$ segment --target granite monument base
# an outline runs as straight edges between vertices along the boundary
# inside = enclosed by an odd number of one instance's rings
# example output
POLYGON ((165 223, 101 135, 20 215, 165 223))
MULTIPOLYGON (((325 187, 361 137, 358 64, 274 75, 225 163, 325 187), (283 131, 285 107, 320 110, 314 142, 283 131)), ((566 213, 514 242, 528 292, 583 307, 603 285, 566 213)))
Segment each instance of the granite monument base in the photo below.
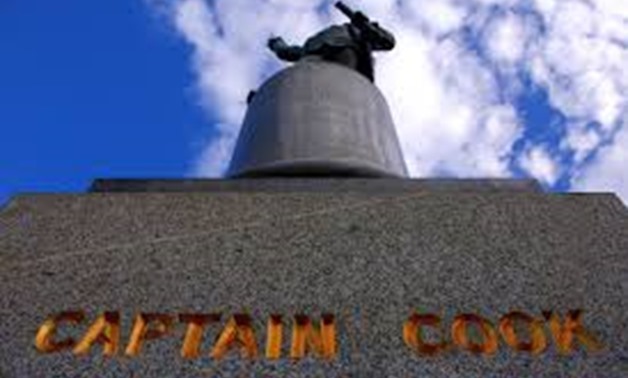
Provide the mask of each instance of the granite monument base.
POLYGON ((455 181, 379 179, 246 179, 230 180, 164 181, 97 181, 89 194, 18 195, 0 211, 0 377, 326 376, 375 377, 568 376, 622 377, 628 375, 628 210, 613 194, 545 194, 532 182, 489 180, 455 181))

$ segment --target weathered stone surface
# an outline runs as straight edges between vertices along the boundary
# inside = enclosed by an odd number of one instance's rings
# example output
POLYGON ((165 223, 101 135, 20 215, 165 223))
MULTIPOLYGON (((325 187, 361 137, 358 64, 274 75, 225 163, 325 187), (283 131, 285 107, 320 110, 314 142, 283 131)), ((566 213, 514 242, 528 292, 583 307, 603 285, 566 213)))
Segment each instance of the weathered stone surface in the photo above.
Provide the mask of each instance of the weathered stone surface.
POLYGON ((535 180, 487 179, 411 179, 353 178, 334 181, 330 186, 330 179, 320 178, 297 179, 299 178, 279 179, 243 179, 233 180, 211 179, 189 179, 185 180, 173 179, 103 179, 95 180, 90 188, 91 192, 214 192, 222 191, 231 192, 284 192, 288 191, 307 192, 321 192, 332 193, 349 191, 374 194, 386 194, 423 191, 431 192, 456 191, 471 191, 475 192, 482 191, 537 192, 542 191, 535 180))
POLYGON ((303 61, 282 70, 264 83, 257 92, 248 107, 238 138, 228 172, 229 177, 325 176, 350 177, 407 177, 407 172, 391 115, 385 99, 377 87, 358 72, 336 63, 303 61))
MULTIPOLYGON (((15 197, 0 213, 0 377, 73 376, 212 376, 216 375, 325 376, 625 376, 628 368, 628 211, 613 194, 545 194, 535 190, 487 190, 481 181, 460 183, 466 190, 453 190, 453 185, 418 185, 399 179, 397 191, 391 182, 335 179, 307 181, 247 180, 246 184, 219 183, 205 186, 205 192, 183 190, 160 193, 94 193, 71 195, 32 195, 15 197), (500 337, 497 355, 484 357, 456 349, 435 357, 416 356, 402 341, 402 325, 414 309, 443 315, 447 327, 458 313, 478 313, 496 324, 499 317, 515 308, 540 318, 542 310, 554 310, 563 315, 570 309, 584 310, 584 325, 602 341, 604 350, 592 354, 579 347, 570 355, 560 356, 548 334, 548 349, 537 357, 511 350, 500 337), (34 348, 35 333, 48 314, 71 309, 85 309, 90 322, 105 310, 119 310, 122 317, 122 350, 128 340, 132 317, 137 312, 223 312, 223 322, 206 330, 200 359, 185 360, 178 356, 185 327, 179 323, 168 338, 148 341, 139 357, 103 358, 99 346, 80 359, 68 351, 44 355, 34 348), (209 357, 210 348, 228 316, 238 311, 252 314, 260 351, 263 355, 267 316, 273 312, 289 316, 302 311, 314 317, 329 311, 338 317, 339 356, 331 363, 311 358, 296 362, 289 359, 246 361, 235 352, 219 362, 209 357), (371 185, 382 185, 382 190, 372 190, 371 185)), ((61 331, 79 339, 88 325, 84 324, 61 331)), ((290 328, 286 322, 284 354, 289 350, 290 328)))

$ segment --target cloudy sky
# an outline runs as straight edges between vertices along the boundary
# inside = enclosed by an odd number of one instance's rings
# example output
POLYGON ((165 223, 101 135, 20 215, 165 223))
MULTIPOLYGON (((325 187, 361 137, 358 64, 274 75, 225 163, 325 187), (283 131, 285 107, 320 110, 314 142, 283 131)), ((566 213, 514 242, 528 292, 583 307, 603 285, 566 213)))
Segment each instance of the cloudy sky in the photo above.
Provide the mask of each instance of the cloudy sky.
MULTIPOLYGON (((246 94, 283 66, 265 48, 266 38, 277 34, 296 44, 330 23, 344 21, 331 2, 310 0, 143 0, 86 4, 82 1, 26 3, 10 0, 0 5, 0 109, 0 203, 17 192, 83 190, 93 177, 145 177, 220 176, 226 167, 245 108, 246 94)), ((398 43, 394 51, 376 56, 377 83, 388 100, 412 177, 534 177, 550 191, 614 191, 628 204, 628 0, 346 0, 394 32, 398 43)))

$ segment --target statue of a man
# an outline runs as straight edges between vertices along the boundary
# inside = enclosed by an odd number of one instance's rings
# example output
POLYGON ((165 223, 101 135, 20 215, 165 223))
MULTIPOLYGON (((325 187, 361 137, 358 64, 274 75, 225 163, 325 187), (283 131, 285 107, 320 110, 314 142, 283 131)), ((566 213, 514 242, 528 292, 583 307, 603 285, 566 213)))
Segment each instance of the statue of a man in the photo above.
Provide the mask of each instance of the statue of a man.
POLYGON ((375 22, 371 22, 362 12, 354 12, 341 2, 337 2, 335 6, 351 19, 351 23, 339 25, 334 25, 325 29, 308 39, 303 46, 290 46, 280 37, 271 38, 268 42, 268 47, 282 60, 294 62, 307 57, 311 57, 344 65, 357 71, 367 77, 370 81, 374 80, 372 51, 388 51, 395 47, 394 36, 375 22))

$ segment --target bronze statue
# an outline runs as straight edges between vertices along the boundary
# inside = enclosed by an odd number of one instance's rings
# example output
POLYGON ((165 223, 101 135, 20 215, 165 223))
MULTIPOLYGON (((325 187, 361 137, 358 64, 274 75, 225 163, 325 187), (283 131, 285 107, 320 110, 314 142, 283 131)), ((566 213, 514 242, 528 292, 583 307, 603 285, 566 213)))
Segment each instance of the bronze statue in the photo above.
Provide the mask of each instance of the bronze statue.
POLYGON ((340 1, 334 5, 352 21, 342 25, 334 25, 325 29, 308 39, 303 46, 288 46, 280 36, 269 39, 268 46, 281 60, 293 62, 306 58, 310 58, 342 64, 359 72, 370 80, 374 82, 372 51, 387 51, 393 49, 395 45, 394 36, 388 31, 379 26, 377 22, 372 22, 362 13, 353 11, 340 1))

